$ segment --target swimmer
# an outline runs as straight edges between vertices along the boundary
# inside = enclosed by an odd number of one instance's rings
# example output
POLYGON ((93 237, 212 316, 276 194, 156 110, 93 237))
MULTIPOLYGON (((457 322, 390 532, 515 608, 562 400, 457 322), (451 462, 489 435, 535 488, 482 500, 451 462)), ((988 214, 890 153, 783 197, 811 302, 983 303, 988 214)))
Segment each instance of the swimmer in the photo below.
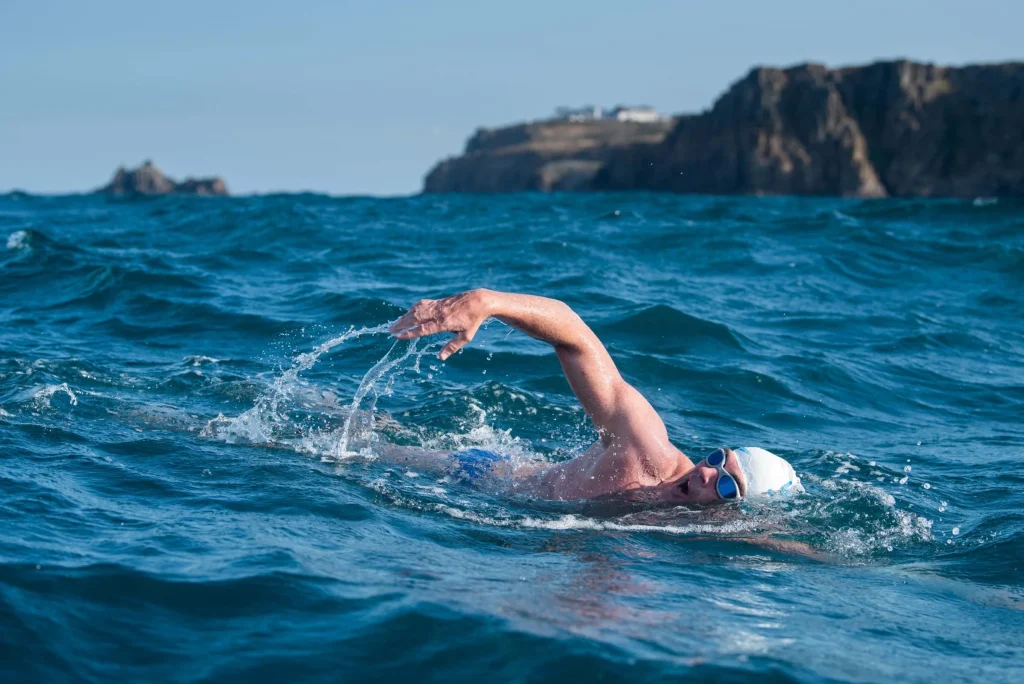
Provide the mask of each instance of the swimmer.
MULTIPOLYGON (((394 337, 405 340, 448 332, 456 335, 440 350, 440 360, 445 361, 473 339, 481 324, 491 317, 554 347, 569 385, 599 433, 600 441, 573 459, 536 472, 512 475, 522 479, 519 489, 549 500, 572 500, 589 499, 630 492, 652 501, 701 504, 787 494, 802 490, 799 479, 788 461, 758 447, 719 448, 696 464, 670 442, 663 420, 640 392, 623 379, 604 345, 582 319, 563 302, 543 297, 476 289, 437 300, 420 300, 389 328, 394 337)), ((503 457, 481 449, 470 449, 452 454, 455 468, 469 480, 488 473, 503 457)))

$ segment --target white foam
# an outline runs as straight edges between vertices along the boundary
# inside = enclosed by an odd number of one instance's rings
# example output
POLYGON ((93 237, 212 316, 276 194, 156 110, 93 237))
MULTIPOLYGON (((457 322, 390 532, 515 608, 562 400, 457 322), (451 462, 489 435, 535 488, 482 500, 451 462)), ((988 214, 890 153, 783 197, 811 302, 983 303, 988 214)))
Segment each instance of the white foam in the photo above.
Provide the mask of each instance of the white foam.
POLYGON ((7 240, 6 247, 9 250, 17 250, 29 247, 28 238, 29 240, 29 232, 24 230, 19 230, 10 234, 7 240))
POLYGON ((221 360, 207 356, 201 355, 190 355, 183 358, 183 361, 187 364, 196 367, 208 364, 216 364, 221 362, 221 360))
POLYGON ((33 398, 37 408, 51 407, 51 400, 54 395, 58 393, 63 393, 68 396, 72 406, 78 405, 78 398, 66 382, 59 385, 48 385, 39 388, 33 393, 33 398))
POLYGON ((850 556, 863 556, 881 549, 890 550, 894 547, 908 543, 935 541, 932 532, 933 521, 897 507, 896 499, 885 490, 871 483, 854 480, 819 479, 809 475, 808 482, 819 485, 831 494, 829 501, 823 503, 815 501, 813 497, 807 499, 816 510, 806 511, 793 511, 792 517, 805 517, 830 513, 830 509, 844 504, 853 505, 859 496, 882 505, 884 512, 869 518, 862 518, 867 526, 872 523, 878 525, 872 529, 845 527, 841 529, 825 530, 829 546, 833 552, 850 556))

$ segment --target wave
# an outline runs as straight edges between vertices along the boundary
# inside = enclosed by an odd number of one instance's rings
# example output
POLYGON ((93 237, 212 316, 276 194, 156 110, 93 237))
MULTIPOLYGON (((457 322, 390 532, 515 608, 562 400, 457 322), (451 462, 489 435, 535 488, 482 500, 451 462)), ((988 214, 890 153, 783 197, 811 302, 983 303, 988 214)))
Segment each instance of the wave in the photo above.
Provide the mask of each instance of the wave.
POLYGON ((597 325, 596 330, 601 336, 608 335, 610 340, 619 337, 634 337, 641 344, 648 346, 651 339, 662 340, 661 344, 683 351, 695 350, 701 342, 710 342, 716 346, 738 351, 743 349, 741 342, 728 326, 685 313, 669 306, 660 304, 645 308, 640 311, 608 323, 597 325))

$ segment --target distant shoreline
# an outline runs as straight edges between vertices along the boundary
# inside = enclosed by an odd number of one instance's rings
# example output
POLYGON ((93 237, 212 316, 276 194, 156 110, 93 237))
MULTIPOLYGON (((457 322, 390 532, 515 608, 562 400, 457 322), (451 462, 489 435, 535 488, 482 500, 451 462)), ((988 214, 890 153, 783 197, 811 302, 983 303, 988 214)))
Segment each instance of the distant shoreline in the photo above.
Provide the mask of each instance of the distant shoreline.
POLYGON ((804 64, 784 69, 757 67, 737 82, 704 113, 680 116, 659 125, 605 119, 572 121, 560 119, 478 130, 467 143, 464 153, 439 162, 425 177, 424 193, 477 192, 641 190, 710 195, 803 195, 859 197, 991 197, 1024 196, 1024 62, 947 67, 901 60, 834 69, 817 64, 804 64))

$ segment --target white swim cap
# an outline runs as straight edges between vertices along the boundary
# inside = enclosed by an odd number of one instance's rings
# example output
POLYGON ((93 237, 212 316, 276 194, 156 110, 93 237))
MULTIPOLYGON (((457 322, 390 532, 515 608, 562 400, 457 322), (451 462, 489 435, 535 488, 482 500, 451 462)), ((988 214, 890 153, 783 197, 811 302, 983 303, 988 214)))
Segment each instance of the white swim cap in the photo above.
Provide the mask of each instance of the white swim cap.
POLYGON ((787 495, 803 491, 799 478, 790 464, 780 457, 764 449, 756 447, 741 447, 734 450, 746 480, 747 491, 746 496, 772 496, 787 495))

